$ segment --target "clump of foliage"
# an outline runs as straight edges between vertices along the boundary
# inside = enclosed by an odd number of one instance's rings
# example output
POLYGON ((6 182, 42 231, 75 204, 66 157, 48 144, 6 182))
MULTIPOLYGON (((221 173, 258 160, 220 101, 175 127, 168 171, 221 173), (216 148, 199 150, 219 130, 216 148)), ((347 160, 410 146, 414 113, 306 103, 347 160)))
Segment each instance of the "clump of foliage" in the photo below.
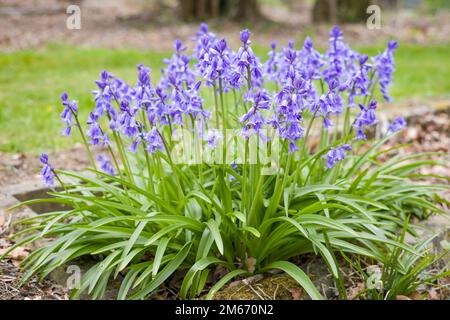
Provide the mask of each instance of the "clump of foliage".
POLYGON ((44 214, 21 221, 30 225, 15 236, 27 235, 16 246, 27 244, 42 238, 52 239, 49 244, 32 252, 23 263, 26 282, 34 273, 44 277, 56 268, 84 256, 97 256, 101 259, 83 275, 80 288, 72 293, 75 298, 85 290, 95 298, 102 298, 109 279, 123 276, 118 298, 142 299, 148 297, 177 272, 185 272, 178 294, 182 298, 195 298, 207 292, 207 299, 233 278, 279 269, 293 277, 313 299, 322 299, 321 295, 305 272, 288 259, 312 252, 322 257, 338 284, 342 284, 338 255, 365 257, 389 267, 389 280, 397 275, 406 275, 423 253, 424 246, 408 245, 397 236, 402 231, 415 235, 413 226, 404 227, 412 208, 418 216, 442 211, 432 202, 436 192, 448 186, 421 183, 416 168, 436 162, 427 159, 428 155, 394 156, 384 163, 378 160, 394 150, 381 148, 394 134, 406 125, 403 118, 395 119, 380 139, 368 141, 369 129, 377 124, 375 91, 379 89, 386 100, 394 69, 395 41, 389 42, 385 51, 372 58, 351 49, 343 40, 343 34, 337 26, 331 30, 328 50, 323 54, 316 50, 308 37, 299 51, 292 43, 278 51, 274 44, 264 65, 251 49, 250 32, 244 29, 240 34, 241 46, 236 52, 202 24, 194 39, 194 54, 188 55, 183 42, 176 40, 174 55, 166 60, 161 82, 152 85, 150 69, 138 64, 136 85, 131 86, 107 71, 102 72, 93 92, 95 106, 86 122, 87 131, 79 118, 77 102, 62 94, 64 135, 70 135, 74 129, 81 135, 91 160, 91 167, 80 173, 55 169, 46 154, 41 155, 42 175, 49 186, 55 188, 50 199, 33 200, 23 203, 54 202, 68 205, 71 209, 44 214), (212 271, 219 266, 228 273, 212 283, 212 271), (398 252, 409 259, 393 263, 392 254, 398 252), (95 160, 92 148, 103 150, 95 160))

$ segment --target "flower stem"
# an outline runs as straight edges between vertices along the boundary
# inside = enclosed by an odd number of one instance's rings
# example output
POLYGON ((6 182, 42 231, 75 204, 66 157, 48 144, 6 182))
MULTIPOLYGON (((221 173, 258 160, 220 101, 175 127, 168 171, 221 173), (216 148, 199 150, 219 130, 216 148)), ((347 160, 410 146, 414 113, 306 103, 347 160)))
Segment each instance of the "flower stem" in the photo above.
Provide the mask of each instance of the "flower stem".
POLYGON ((95 162, 88 143, 81 127, 77 114, 76 114, 73 112, 72 112, 74 116, 78 128, 84 144, 86 149, 87 150, 90 161, 94 169, 97 170, 96 164, 95 162))

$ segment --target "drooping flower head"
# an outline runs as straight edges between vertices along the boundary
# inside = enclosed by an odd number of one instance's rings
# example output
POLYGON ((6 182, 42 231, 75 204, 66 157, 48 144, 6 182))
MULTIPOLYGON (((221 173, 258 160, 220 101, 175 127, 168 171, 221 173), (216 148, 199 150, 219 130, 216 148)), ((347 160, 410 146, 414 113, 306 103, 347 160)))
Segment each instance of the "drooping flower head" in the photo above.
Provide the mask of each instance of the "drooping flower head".
POLYGON ((72 126, 77 126, 76 122, 73 119, 73 117, 76 117, 78 112, 78 107, 76 101, 69 101, 68 98, 68 94, 64 92, 61 96, 62 106, 63 104, 64 108, 61 114, 61 118, 63 123, 67 126, 64 130, 63 128, 62 134, 68 136, 71 134, 71 130, 72 126))
POLYGON ((268 121, 272 126, 277 129, 280 137, 288 140, 290 153, 297 150, 296 141, 303 137, 304 131, 302 125, 303 118, 302 114, 304 110, 308 108, 309 104, 310 86, 310 82, 306 81, 298 74, 297 74, 292 82, 288 82, 276 96, 275 99, 275 105, 274 116, 268 121))
POLYGON ((195 65, 195 69, 198 75, 205 77, 206 73, 207 73, 207 69, 210 63, 210 49, 219 41, 217 37, 214 33, 210 32, 207 24, 202 23, 199 29, 196 33, 196 35, 193 39, 195 42, 194 52, 194 56, 198 62, 195 65))
POLYGON ((158 121, 161 124, 165 125, 169 124, 170 118, 170 104, 169 97, 165 90, 161 87, 157 87, 154 95, 152 98, 152 103, 147 110, 147 116, 151 125, 155 125, 158 121))
POLYGON ((369 60, 367 55, 360 55, 358 59, 359 68, 350 72, 346 83, 342 83, 342 87, 348 91, 348 97, 349 107, 353 107, 355 96, 365 96, 369 95, 369 87, 371 84, 369 77, 369 72, 372 68, 372 66, 366 62, 369 60))
POLYGON ((279 83, 282 85, 291 84, 298 75, 297 65, 298 63, 299 53, 294 47, 294 41, 289 41, 288 46, 282 49, 283 58, 280 64, 280 70, 279 77, 280 75, 279 83))
POLYGON ((111 109, 111 105, 114 98, 113 94, 110 89, 111 80, 113 79, 113 75, 105 70, 100 73, 100 79, 95 81, 95 82, 99 90, 93 90, 95 104, 94 113, 99 117, 101 117, 105 111, 111 109))
POLYGON ((135 152, 136 148, 136 141, 140 141, 142 128, 140 131, 141 126, 139 122, 137 121, 136 116, 139 108, 130 105, 128 101, 121 101, 120 108, 122 112, 119 122, 123 133, 126 137, 133 139, 133 143, 131 147, 131 151, 135 152))
POLYGON ((161 70, 162 76, 160 86, 164 88, 168 88, 172 85, 181 86, 181 87, 190 88, 196 83, 196 76, 195 72, 191 68, 189 64, 191 59, 188 55, 184 53, 187 49, 181 41, 182 40, 177 39, 174 44, 175 51, 170 59, 164 59, 163 61, 167 66, 161 70))
MULTIPOLYGON (((152 100, 152 97, 154 93, 154 89, 151 83, 151 79, 150 75, 151 69, 141 64, 137 65, 137 82, 134 88, 133 103, 135 108, 141 108, 147 110, 151 104, 152 100)), ((122 101, 128 103, 128 100, 122 101)))
POLYGON ((346 152, 344 151, 349 151, 351 150, 351 146, 347 144, 345 144, 335 148, 331 148, 325 156, 326 160, 326 169, 330 169, 334 167, 337 162, 342 161, 346 156, 346 152))
POLYGON ((360 112, 357 116, 353 125, 353 126, 358 129, 356 137, 358 139, 366 140, 366 137, 364 133, 364 129, 367 127, 373 126, 378 123, 376 116, 375 110, 377 106, 377 102, 373 99, 369 104, 369 106, 365 107, 364 105, 360 104, 359 105, 361 111, 360 112))
POLYGON ((243 45, 239 49, 234 58, 233 69, 230 80, 230 85, 234 88, 239 88, 245 84, 250 84, 250 86, 261 86, 263 83, 262 66, 258 59, 255 55, 250 45, 251 43, 250 38, 251 32, 247 29, 245 29, 240 32, 240 39, 243 45))
POLYGON ((389 41, 386 48, 383 53, 373 58, 373 60, 376 70, 376 72, 380 86, 380 90, 383 95, 384 99, 389 102, 391 98, 388 93, 389 87, 392 81, 392 75, 395 69, 394 59, 393 55, 395 51, 398 47, 397 41, 389 41))
POLYGON ((159 132, 158 132, 156 128, 152 128, 144 137, 146 145, 146 148, 149 153, 154 153, 159 150, 163 150, 164 147, 162 139, 159 132))
POLYGON ((89 128, 86 132, 87 135, 90 139, 89 143, 93 145, 97 145, 101 144, 103 146, 110 144, 110 142, 107 133, 104 133, 100 126, 99 121, 98 123, 99 117, 99 116, 93 112, 91 112, 88 119, 86 123, 89 127, 89 128))
MULTIPOLYGON (((171 88, 167 97, 166 103, 167 108, 165 112, 170 120, 173 124, 184 125, 186 117, 190 118, 191 116, 197 120, 202 119, 206 121, 211 113, 203 109, 203 98, 200 96, 199 91, 202 83, 199 81, 190 87, 185 89, 183 86, 177 85, 176 80, 171 77, 169 81, 171 88)), ((161 102, 162 95, 158 98, 161 102)))
POLYGON ((281 56, 280 58, 281 53, 276 51, 276 44, 274 41, 271 45, 271 49, 268 53, 269 58, 264 64, 264 70, 266 78, 274 82, 277 82, 279 77, 280 64, 281 56))
POLYGON ((110 160, 107 156, 101 155, 100 154, 97 158, 100 164, 100 169, 104 172, 106 173, 114 176, 116 174, 113 166, 110 160))
POLYGON ((334 26, 330 33, 328 50, 325 55, 326 59, 326 65, 323 73, 324 79, 328 84, 332 81, 338 81, 341 90, 344 90, 351 76, 358 68, 357 62, 359 55, 356 51, 351 50, 349 46, 344 42, 343 33, 338 26, 334 26))
POLYGON ((324 66, 323 57, 319 52, 315 50, 313 46, 313 42, 311 38, 307 37, 304 42, 303 47, 299 54, 300 62, 297 67, 302 77, 306 80, 317 80, 321 78, 321 68, 324 66))
POLYGON ((110 129, 114 130, 118 130, 118 125, 117 123, 119 114, 117 109, 114 107, 113 102, 118 102, 125 100, 131 100, 133 93, 130 87, 122 80, 105 70, 100 73, 100 79, 95 81, 95 82, 99 90, 93 90, 95 105, 93 113, 100 119, 105 113, 108 117, 110 122, 109 125, 110 129))
POLYGON ((334 126, 330 120, 331 115, 338 115, 342 113, 343 109, 343 101, 338 89, 338 80, 334 80, 329 82, 329 91, 325 94, 321 95, 315 104, 312 105, 311 110, 317 117, 322 117, 324 127, 328 129, 329 127, 334 126))
POLYGON ((261 130, 266 121, 261 111, 264 110, 268 110, 270 107, 271 97, 265 89, 261 89, 256 91, 255 93, 249 93, 246 99, 247 103, 251 106, 247 113, 239 119, 240 123, 244 124, 243 130, 242 132, 245 137, 247 137, 252 134, 257 134, 261 136, 261 138, 265 139, 264 135, 262 135, 261 130))
POLYGON ((43 165, 43 167, 41 171, 41 175, 45 184, 50 188, 54 189, 54 180, 55 174, 53 169, 49 163, 49 161, 48 154, 44 153, 40 155, 40 161, 43 165))

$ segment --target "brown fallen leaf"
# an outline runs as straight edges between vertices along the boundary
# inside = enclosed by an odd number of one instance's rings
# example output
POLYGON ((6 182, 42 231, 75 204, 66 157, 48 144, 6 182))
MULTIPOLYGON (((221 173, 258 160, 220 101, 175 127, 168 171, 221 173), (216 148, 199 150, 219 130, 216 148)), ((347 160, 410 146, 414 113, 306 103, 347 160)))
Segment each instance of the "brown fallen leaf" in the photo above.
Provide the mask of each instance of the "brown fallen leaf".
POLYGON ((436 288, 431 288, 428 292, 429 299, 432 300, 439 300, 441 299, 439 290, 436 288))
POLYGON ((397 295, 396 298, 396 300, 412 300, 408 297, 403 295, 397 295))
MULTIPOLYGON (((13 260, 17 260, 20 261, 26 258, 29 254, 29 249, 24 247, 18 247, 8 253, 6 257, 13 260)), ((4 249, 0 249, 0 255, 4 254, 8 249, 9 248, 2 248, 4 249)))
POLYGON ((301 300, 301 294, 302 294, 301 290, 295 288, 293 289, 289 289, 289 290, 292 295, 292 299, 295 300, 301 300))
POLYGON ((365 289, 365 284, 362 282, 360 282, 356 284, 356 287, 349 288, 347 293, 348 299, 352 300, 356 298, 360 292, 364 291, 365 289))

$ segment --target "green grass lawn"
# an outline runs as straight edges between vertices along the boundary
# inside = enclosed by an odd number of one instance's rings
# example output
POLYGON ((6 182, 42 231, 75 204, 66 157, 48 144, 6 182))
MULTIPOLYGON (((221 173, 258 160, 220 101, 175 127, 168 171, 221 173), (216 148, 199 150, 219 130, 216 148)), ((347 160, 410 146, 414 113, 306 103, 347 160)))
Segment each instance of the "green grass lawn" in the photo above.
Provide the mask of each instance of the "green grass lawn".
MULTIPOLYGON (((169 54, 122 49, 118 50, 96 49, 82 49, 59 45, 52 45, 42 50, 0 54, 0 151, 36 153, 61 149, 70 146, 74 140, 66 137, 61 137, 59 133, 62 127, 58 116, 61 110, 59 97, 62 91, 67 91, 71 99, 78 99, 83 119, 93 106, 91 90, 95 89, 94 80, 98 79, 98 73, 105 69, 134 84, 136 76, 136 65, 141 62, 151 67, 155 78, 159 78, 159 71, 162 66, 162 58, 171 55, 169 54)), ((401 47, 396 54, 397 70, 391 92, 396 102, 411 98, 425 99, 447 98, 450 94, 450 45, 427 47, 406 45, 401 47)), ((368 54, 375 54, 383 48, 361 49, 368 54)), ((255 45, 255 51, 264 56, 267 49, 255 45)))

